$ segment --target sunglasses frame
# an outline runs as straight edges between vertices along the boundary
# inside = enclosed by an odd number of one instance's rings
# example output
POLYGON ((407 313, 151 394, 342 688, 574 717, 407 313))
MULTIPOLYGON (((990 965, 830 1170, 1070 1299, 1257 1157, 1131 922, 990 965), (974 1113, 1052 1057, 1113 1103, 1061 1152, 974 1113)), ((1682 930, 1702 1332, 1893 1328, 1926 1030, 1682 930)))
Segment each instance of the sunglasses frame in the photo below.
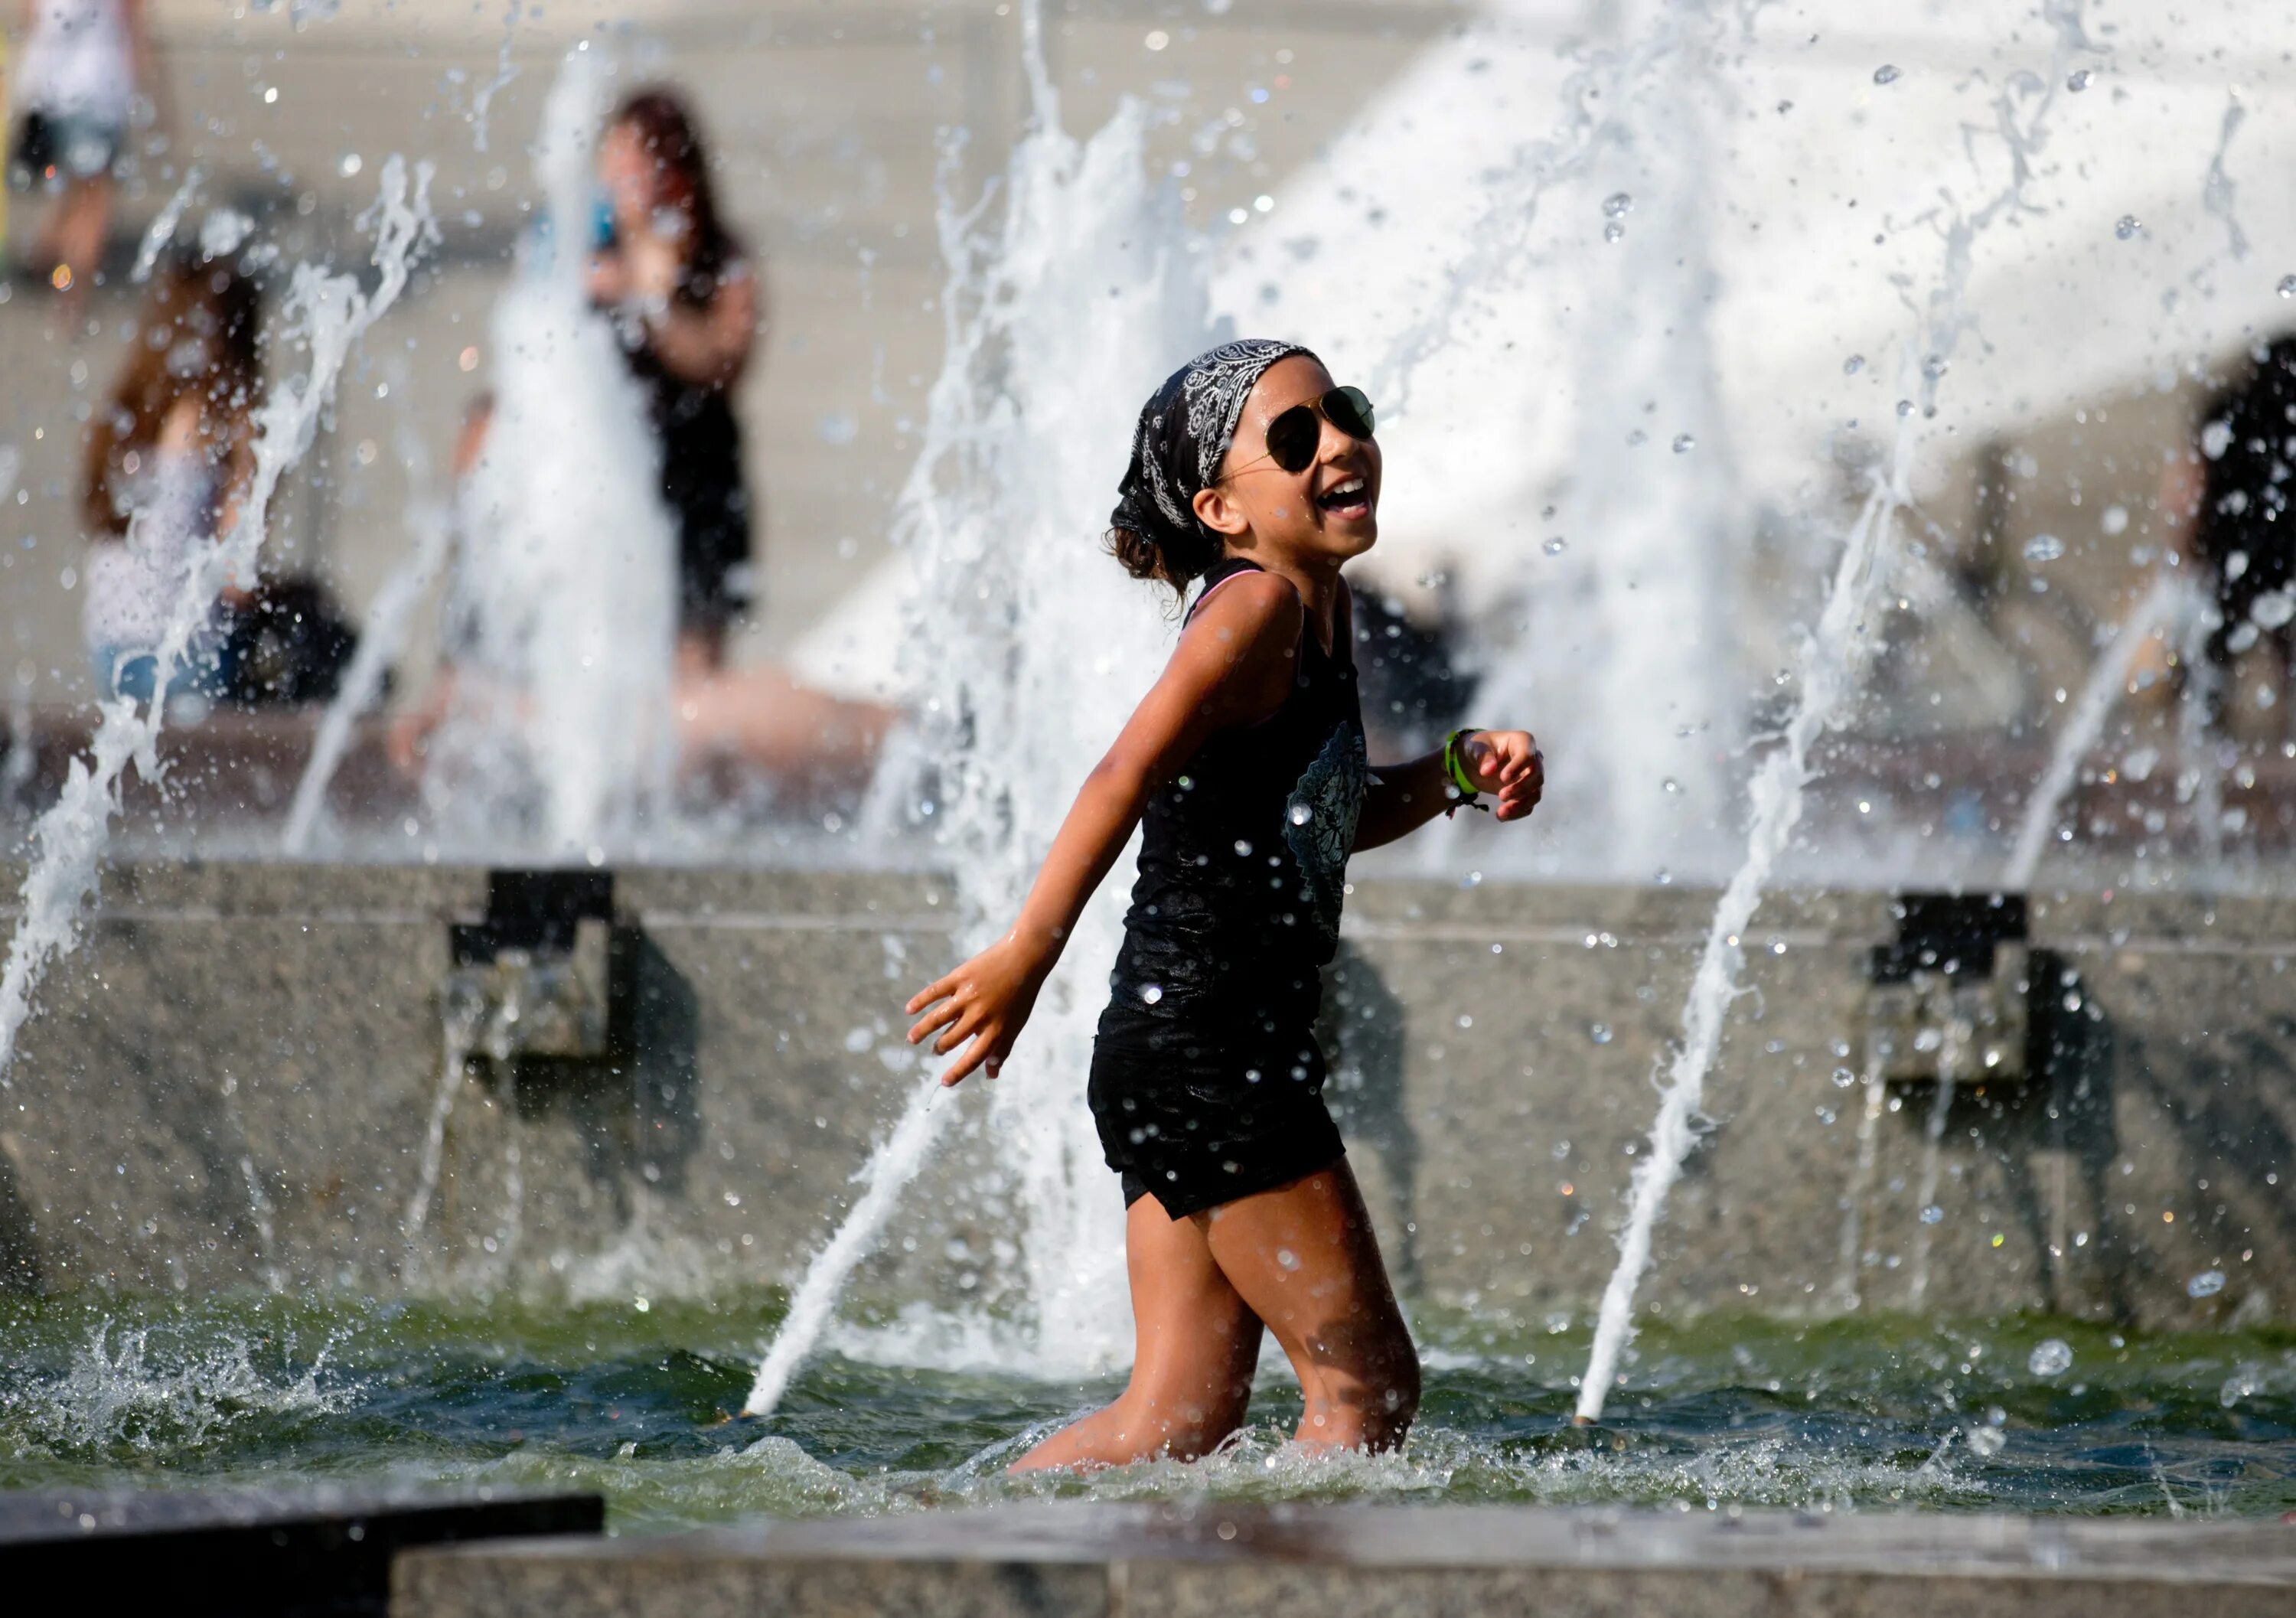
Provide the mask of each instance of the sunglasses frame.
MULTIPOLYGON (((1316 398, 1291 407, 1268 421, 1265 434, 1271 440, 1286 422, 1304 413, 1311 419, 1330 423, 1346 436, 1357 441, 1369 441, 1375 434, 1375 409, 1366 394, 1353 385, 1340 385, 1316 398), (1337 396, 1357 414, 1365 430, 1359 434, 1332 415, 1329 402, 1337 396)), ((1309 443, 1307 456, 1297 465, 1289 465, 1273 444, 1263 455, 1229 471, 1230 478, 1265 461, 1273 461, 1279 469, 1294 476, 1308 470, 1315 463, 1315 451, 1320 441, 1320 428, 1309 443)))

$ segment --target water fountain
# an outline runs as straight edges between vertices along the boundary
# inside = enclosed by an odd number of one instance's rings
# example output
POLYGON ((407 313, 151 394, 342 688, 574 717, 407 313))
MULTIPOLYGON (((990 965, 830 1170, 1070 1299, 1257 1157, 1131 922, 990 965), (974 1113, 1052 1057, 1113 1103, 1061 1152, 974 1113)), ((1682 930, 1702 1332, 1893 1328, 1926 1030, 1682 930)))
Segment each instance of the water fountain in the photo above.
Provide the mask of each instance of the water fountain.
MULTIPOLYGON (((1253 1428, 1199 1466, 1146 1466, 1088 1486, 1095 1496, 2087 1509, 2285 1507, 2290 1369, 2271 1326, 2293 1287, 2272 1049, 2292 1006, 2273 854, 2208 847, 2259 801, 2193 696, 2164 721, 2195 889, 2100 825, 2103 745, 2141 645, 2202 661, 2180 566, 2066 675, 2023 661, 2010 760, 1895 731, 1983 531, 2013 556, 2030 525, 2152 546, 2144 513, 1974 516, 1957 468, 2101 382, 2032 361, 2022 254, 2098 224, 2113 76, 2149 96, 2139 46, 2058 4, 2021 40, 1964 17, 1999 63, 1961 79, 1958 35, 1896 62, 1693 4, 1630 8, 1569 54, 1542 7, 1506 8, 1437 39, 1323 156, 1192 228, 1241 124, 1169 127, 1189 91, 1080 74, 1076 37, 1018 8, 1025 129, 1010 156, 951 138, 939 157, 938 345, 899 510, 898 680, 914 699, 855 825, 683 817, 666 760, 670 581, 634 404, 574 278, 606 47, 560 53, 520 262, 483 332, 496 431, 461 526, 416 522, 290 816, 290 848, 372 853, 321 810, 426 579, 467 568, 493 627, 415 830, 371 864, 128 860, 87 900, 94 851, 53 840, 7 981, 12 1117, 0 1120, 0 1465, 32 1482, 161 1466, 209 1479, 317 1464, 478 1484, 601 1487, 625 1528, 1029 1498, 997 1470, 1028 1433, 1106 1391, 1128 1347, 1117 1211, 1078 1095, 1120 894, 1102 896, 1004 1078, 944 1094, 898 1043, 900 1000, 1008 916, 1076 783, 1169 645, 1170 623, 1096 548, 1116 453, 1144 389, 1224 325, 1294 331, 1392 399, 1393 555, 1365 587, 1452 612, 1485 720, 1527 718, 1549 743, 1557 811, 1510 849, 1472 826, 1402 858, 1361 862, 1331 1010, 1336 1103, 1430 1365, 1431 1414, 1399 1456, 1317 1464, 1281 1448, 1286 1379, 1270 1364, 1253 1428), (1089 138, 1067 133, 1066 102, 1136 87, 1089 138), (1930 793, 2003 789, 1917 833, 1930 793), (77 954, 53 921, 88 904, 77 954)), ((2148 362, 2259 316, 2218 257, 2209 311, 2163 195, 2062 259, 2126 330, 2180 287, 2148 362)), ((2279 138, 2263 106, 2231 123, 2212 90, 2185 199, 2217 253, 2234 178, 2279 138)), ((53 828, 82 828, 159 715, 126 714, 53 828)), ((512 43, 488 36, 493 147, 510 138, 512 43)), ((2054 607, 2078 554, 2010 587, 2054 607)), ((2243 266, 2293 246, 2256 223, 2243 266)))

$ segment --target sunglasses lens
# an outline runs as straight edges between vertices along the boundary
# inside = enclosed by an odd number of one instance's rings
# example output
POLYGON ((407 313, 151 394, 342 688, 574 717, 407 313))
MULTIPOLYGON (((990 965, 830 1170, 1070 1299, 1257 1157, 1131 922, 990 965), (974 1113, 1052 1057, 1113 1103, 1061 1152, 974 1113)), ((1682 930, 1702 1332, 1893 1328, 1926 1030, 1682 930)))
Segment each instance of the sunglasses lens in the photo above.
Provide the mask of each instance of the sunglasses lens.
POLYGON ((1295 473, 1304 471, 1313 463, 1320 438, 1320 424, 1312 407, 1303 404, 1282 412, 1268 423, 1265 435, 1269 457, 1284 472, 1295 473))
POLYGON ((1353 386, 1342 386, 1327 394, 1323 401, 1325 415, 1335 427, 1350 437, 1359 439, 1369 439, 1374 433, 1374 412, 1371 402, 1361 390, 1353 386))

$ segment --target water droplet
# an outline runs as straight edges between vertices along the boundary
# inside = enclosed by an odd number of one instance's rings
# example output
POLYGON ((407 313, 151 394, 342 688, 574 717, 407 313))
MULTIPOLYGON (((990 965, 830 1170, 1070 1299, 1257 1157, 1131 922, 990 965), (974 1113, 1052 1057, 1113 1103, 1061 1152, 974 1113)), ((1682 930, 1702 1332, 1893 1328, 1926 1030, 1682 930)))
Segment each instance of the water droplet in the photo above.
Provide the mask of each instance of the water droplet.
POLYGON ((1275 1251, 1275 1261, 1288 1270, 1300 1269, 1300 1255, 1287 1247, 1278 1247, 1275 1251))
POLYGON ((1588 1036, 1591 1041, 1598 1046, 1610 1044, 1612 1038, 1612 1031, 1607 1024, 1599 1022, 1589 1024, 1588 1036))
POLYGON ((1922 1208, 1919 1217, 1921 1222, 1925 1225, 1935 1225, 1940 1223, 1944 1216, 1942 1207, 1933 1203, 1922 1208))
POLYGON ((2129 514, 2125 505, 2115 504, 2107 507, 2101 515, 2100 524, 2103 532, 2109 536, 2118 536, 2127 530, 2129 521, 2129 514))
POLYGON ((363 168, 363 159, 359 153, 354 152, 343 154, 339 160, 338 167, 339 172, 344 178, 357 176, 363 168))
POLYGON ((1289 808, 1288 816, 1290 823, 1295 825, 1306 825, 1312 817, 1312 810, 1305 802, 1295 802, 1289 808))
POLYGON ((1144 1003, 1150 1005, 1159 1004, 1163 997, 1163 991, 1160 985, 1151 983, 1144 986, 1140 991, 1140 996, 1144 1003))
POLYGON ((1693 436, 1688 433, 1683 433, 1676 436, 1672 442, 1673 452, 1678 455, 1687 453, 1695 447, 1696 440, 1693 436))
POLYGON ((1912 400, 1900 398, 1895 406, 1896 413, 1900 418, 1910 417, 1914 413, 1915 407, 1912 400))
POLYGON ((1831 1075, 1833 1083, 1838 1088, 1847 1088, 1852 1087, 1857 1081, 1857 1077, 1853 1071, 1847 1067, 1836 1067, 1831 1075))
POLYGON ((1630 193, 1620 192, 1607 197, 1603 204, 1603 210, 1606 218, 1616 219, 1623 218, 1631 211, 1634 205, 1630 193))
POLYGON ((2028 1359, 2029 1371, 2035 1376, 2051 1377, 2061 1375, 2073 1364, 2073 1354, 2069 1345, 2062 1340, 2050 1337, 2036 1346, 2028 1359))
POLYGON ((2005 1445, 2005 1434, 1997 1427, 1987 1425, 1971 1428, 1968 1434, 1968 1443, 1972 1453, 1982 1458, 1989 1458, 1999 1454, 2005 1445))
POLYGON ((1560 535, 1549 538, 1544 542, 1542 548, 1546 554, 1553 555, 1562 554, 1567 547, 1567 541, 1560 535))
POLYGON ((2279 296, 2284 299, 2296 298, 2296 274, 2283 276, 2277 284, 2276 290, 2279 296))
POLYGON ((1625 228, 1622 223, 1615 219, 1606 223, 1603 231, 1603 239, 1609 242, 1615 242, 1622 239, 1625 233, 1625 228))
POLYGON ((1842 369, 1845 375, 1853 375, 1862 371, 1866 362, 1862 354, 1852 354, 1843 363, 1842 369))
POLYGON ((2124 241, 2131 239, 2139 234, 2143 229, 2141 223, 2134 215, 2124 215, 2116 223, 2114 227, 2116 237, 2124 241))
POLYGON ((1668 777, 1662 780, 1662 791, 1669 795, 1679 794, 1682 789, 1679 784, 1675 778, 1668 777))
POLYGON ((2186 1288, 2188 1296, 2197 1299, 2211 1296, 2222 1291, 2227 1278, 2222 1270, 2210 1269, 2194 1276, 2188 1283, 2186 1288))
POLYGON ((1942 356, 1934 354, 1925 357, 1922 365, 1923 374, 1932 381, 1940 378, 1948 371, 1949 362, 1942 356))
POLYGON ((2086 90, 2094 80, 2094 70, 2086 68, 2073 70, 2068 77, 2066 82, 2068 90, 2077 94, 2086 90))
POLYGON ((1899 68, 1890 64, 1884 64, 1875 70, 1873 78, 1876 85, 1887 86, 1898 80, 1901 76, 1899 68))
POLYGON ((1234 844, 1234 851, 1238 857, 1249 857, 1252 851, 1252 845, 1248 840, 1238 840, 1234 844))
POLYGON ((2028 563, 2043 563, 2056 560, 2063 554, 2065 547, 2062 540, 2053 534, 2042 533, 2029 539, 2023 548, 2023 554, 2028 563))

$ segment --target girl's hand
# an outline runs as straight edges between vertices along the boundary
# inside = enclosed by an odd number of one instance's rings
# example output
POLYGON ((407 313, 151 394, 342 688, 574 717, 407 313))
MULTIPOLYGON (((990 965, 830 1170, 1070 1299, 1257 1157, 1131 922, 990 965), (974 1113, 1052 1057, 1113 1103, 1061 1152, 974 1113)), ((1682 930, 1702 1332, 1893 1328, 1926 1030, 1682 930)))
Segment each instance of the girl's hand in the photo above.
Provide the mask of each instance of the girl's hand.
POLYGON ((1527 817, 1541 799, 1544 784, 1543 758, 1532 735, 1525 731, 1476 731, 1462 742, 1459 752, 1468 773, 1480 791, 1496 796, 1495 817, 1502 822, 1527 817))
POLYGON ((972 1041, 940 1082, 952 1087, 985 1063, 988 1078, 994 1080, 1031 1012, 1051 964, 1011 933, 1005 938, 925 988, 909 1001, 905 1010, 914 1015, 931 1006, 908 1032, 907 1042, 914 1046, 940 1030, 931 1048, 942 1055, 972 1041))
POLYGON ((629 300, 632 294, 632 281, 627 262, 619 250, 596 252, 591 257, 587 276, 588 294, 594 303, 610 308, 617 307, 629 300))
POLYGON ((629 298, 652 308, 666 308, 676 291, 684 270, 684 257, 678 243, 651 230, 638 234, 627 241, 623 251, 628 273, 629 298))

